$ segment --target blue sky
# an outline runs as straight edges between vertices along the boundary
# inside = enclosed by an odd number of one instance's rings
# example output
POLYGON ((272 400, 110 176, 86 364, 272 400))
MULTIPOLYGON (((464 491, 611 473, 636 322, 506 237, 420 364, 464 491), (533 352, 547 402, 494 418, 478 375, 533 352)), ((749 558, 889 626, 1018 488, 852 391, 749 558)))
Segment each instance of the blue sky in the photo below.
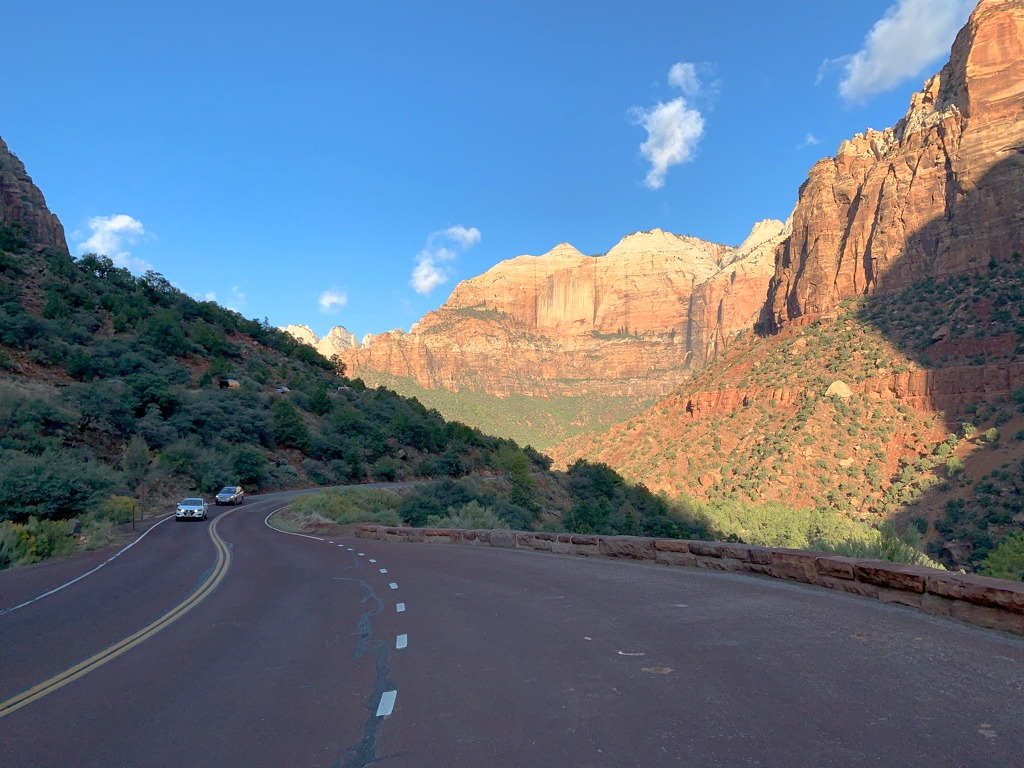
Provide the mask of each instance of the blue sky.
POLYGON ((890 0, 697 3, 636 0, 607 8, 580 0, 501 2, 237 2, 183 0, 164 4, 38 0, 9 4, 4 13, 5 92, 0 109, 0 134, 22 160, 65 226, 72 251, 103 250, 136 270, 152 267, 182 289, 276 324, 306 323, 320 334, 339 324, 359 335, 408 326, 443 302, 457 283, 521 253, 539 254, 566 240, 585 253, 604 253, 629 232, 657 228, 737 245, 757 219, 787 217, 811 165, 857 131, 890 126, 905 113, 910 95, 946 60, 953 36, 975 4, 969 0, 890 0))

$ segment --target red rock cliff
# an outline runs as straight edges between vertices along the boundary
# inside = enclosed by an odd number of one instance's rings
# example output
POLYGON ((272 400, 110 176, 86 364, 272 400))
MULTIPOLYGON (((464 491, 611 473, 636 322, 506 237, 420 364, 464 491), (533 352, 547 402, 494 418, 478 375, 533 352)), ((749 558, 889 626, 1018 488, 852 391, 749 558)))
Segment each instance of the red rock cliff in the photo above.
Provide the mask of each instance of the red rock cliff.
POLYGON ((688 375, 691 366, 704 363, 710 351, 753 323, 761 308, 771 271, 770 254, 783 235, 781 222, 761 222, 744 244, 737 249, 657 230, 629 235, 604 256, 589 257, 564 243, 541 257, 521 256, 501 263, 482 275, 459 284, 441 309, 427 314, 407 335, 399 331, 378 335, 367 346, 343 353, 351 375, 370 375, 374 371, 415 379, 422 387, 484 391, 492 394, 577 395, 592 393, 639 396, 662 395, 672 391, 688 375))
POLYGON ((28 175, 22 162, 10 152, 5 142, 0 138, 0 223, 22 227, 28 240, 32 245, 54 247, 67 253, 68 249, 63 228, 57 217, 47 209, 44 197, 28 175))
POLYGON ((764 318, 776 328, 797 317, 825 312, 845 299, 867 293, 896 291, 925 276, 943 276, 981 268, 992 258, 1003 260, 1024 249, 1024 6, 1021 0, 982 0, 953 45, 950 62, 913 97, 908 114, 892 129, 868 132, 843 143, 835 157, 817 162, 802 188, 793 217, 793 234, 779 249, 764 318))

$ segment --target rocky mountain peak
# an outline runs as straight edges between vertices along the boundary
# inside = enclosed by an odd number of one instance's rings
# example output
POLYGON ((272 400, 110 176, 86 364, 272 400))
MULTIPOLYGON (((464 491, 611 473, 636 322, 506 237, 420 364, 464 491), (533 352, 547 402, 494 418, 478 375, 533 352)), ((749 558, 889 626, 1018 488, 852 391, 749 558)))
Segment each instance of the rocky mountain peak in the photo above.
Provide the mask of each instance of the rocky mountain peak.
POLYGON ((315 348, 325 357, 329 359, 334 355, 348 349, 360 346, 356 336, 341 326, 335 326, 321 339, 308 325, 300 324, 279 328, 297 340, 315 348))
POLYGON ((6 143, 0 137, 0 224, 19 226, 29 243, 37 247, 49 247, 68 252, 63 226, 55 215, 49 211, 42 193, 29 177, 21 160, 10 151, 6 143))
POLYGON ((949 62, 912 97, 907 113, 892 129, 867 131, 843 142, 835 156, 816 163, 802 189, 793 217, 793 233, 780 248, 765 313, 770 326, 778 328, 799 317, 827 312, 848 298, 871 293, 900 291, 923 277, 942 277, 982 269, 991 259, 1004 260, 1024 249, 1024 12, 1024 0, 982 0, 954 41, 949 62))
POLYGON ((544 254, 537 258, 549 260, 574 259, 586 258, 585 255, 569 243, 564 242, 559 244, 544 254))

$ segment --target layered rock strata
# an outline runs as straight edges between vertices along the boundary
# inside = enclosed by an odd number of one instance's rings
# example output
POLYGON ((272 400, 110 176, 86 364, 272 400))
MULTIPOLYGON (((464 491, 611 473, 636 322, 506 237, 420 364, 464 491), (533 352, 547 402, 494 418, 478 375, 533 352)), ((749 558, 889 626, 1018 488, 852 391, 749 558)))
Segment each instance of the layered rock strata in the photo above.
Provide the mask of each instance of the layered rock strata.
POLYGON ((501 396, 516 393, 542 396, 596 394, 638 396, 663 395, 673 390, 698 366, 742 329, 751 327, 760 310, 772 268, 771 253, 787 231, 781 221, 760 222, 741 247, 729 247, 658 230, 629 235, 603 256, 586 256, 564 242, 541 257, 523 256, 502 262, 481 276, 460 283, 441 309, 427 314, 408 334, 396 331, 375 336, 370 344, 342 354, 353 376, 377 372, 414 379, 421 387, 481 391, 501 396))
POLYGON ((48 210, 43 194, 33 182, 20 159, 11 152, 5 142, 0 138, 0 224, 17 226, 31 245, 38 247, 52 247, 68 253, 63 226, 55 215, 48 210))
POLYGON ((826 312, 847 298, 869 293, 898 291, 925 277, 941 277, 984 268, 990 259, 1003 260, 1024 249, 1024 4, 1019 0, 982 0, 953 45, 949 63, 914 96, 906 116, 890 130, 865 132, 842 144, 834 157, 818 161, 802 187, 793 217, 793 233, 781 246, 765 309, 766 324, 777 329, 798 317, 826 312))

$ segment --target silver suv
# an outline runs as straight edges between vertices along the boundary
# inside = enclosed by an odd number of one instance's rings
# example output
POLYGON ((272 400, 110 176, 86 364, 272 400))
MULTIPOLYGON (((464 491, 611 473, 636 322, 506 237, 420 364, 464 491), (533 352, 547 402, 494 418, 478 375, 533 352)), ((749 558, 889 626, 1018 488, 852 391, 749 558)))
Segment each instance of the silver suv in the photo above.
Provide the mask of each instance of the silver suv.
POLYGON ((242 488, 238 486, 228 486, 221 489, 217 494, 215 498, 215 505, 222 505, 231 504, 235 505, 242 504, 244 499, 244 493, 242 488))

